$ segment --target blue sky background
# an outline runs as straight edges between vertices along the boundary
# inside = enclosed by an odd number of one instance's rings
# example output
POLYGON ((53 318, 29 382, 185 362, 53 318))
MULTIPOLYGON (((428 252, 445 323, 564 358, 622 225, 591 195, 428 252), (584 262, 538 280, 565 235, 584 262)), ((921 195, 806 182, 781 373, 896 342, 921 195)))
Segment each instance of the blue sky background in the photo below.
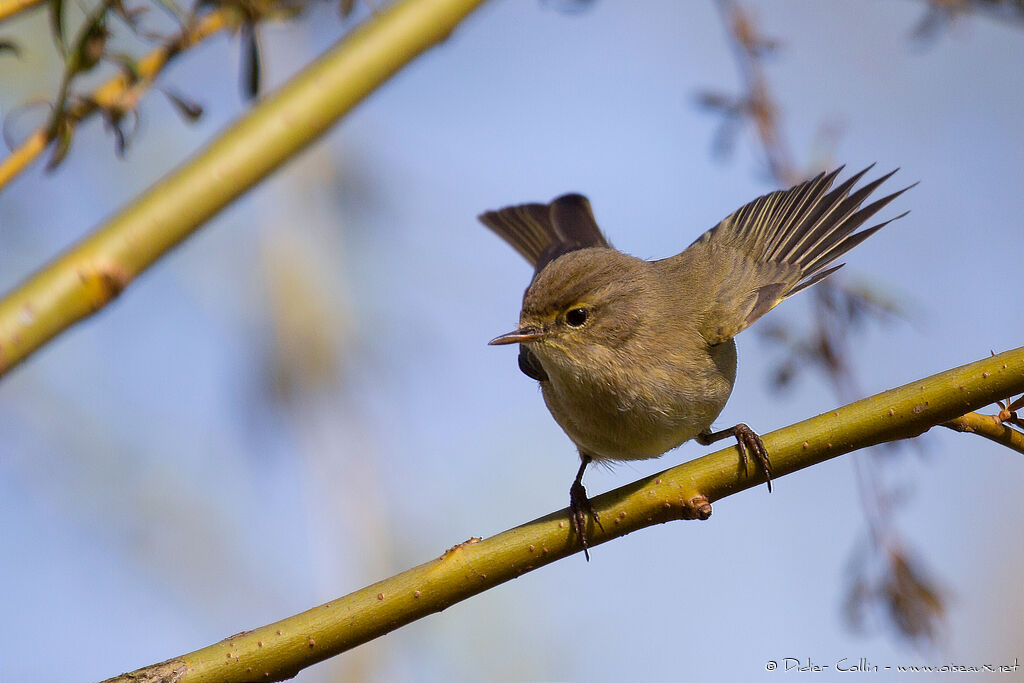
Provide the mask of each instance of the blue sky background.
MULTIPOLYGON (((514 349, 486 347, 487 340, 515 324, 529 266, 473 218, 484 209, 580 190, 616 247, 649 259, 673 254, 741 204, 774 188, 746 131, 726 161, 710 154, 718 119, 693 105, 700 91, 739 92, 738 70, 713 3, 596 1, 587 12, 567 14, 535 2, 498 0, 479 10, 444 43, 399 74, 314 147, 223 213, 143 276, 113 306, 59 338, 0 382, 0 682, 86 681, 156 662, 313 606, 419 563, 469 536, 488 536, 566 505, 577 454, 545 410, 536 385, 518 372, 514 349)), ((303 673, 296 680, 522 681, 769 680, 765 662, 790 657, 826 664, 866 657, 873 664, 1004 664, 1023 659, 1022 457, 977 438, 934 429, 914 448, 885 457, 884 484, 901 495, 894 525, 949 598, 947 628, 935 649, 916 649, 893 637, 882 620, 865 633, 852 633, 841 619, 849 562, 866 534, 850 456, 778 480, 774 495, 759 487, 717 503, 712 521, 658 526, 596 548, 589 565, 579 556, 548 566, 303 673)), ((851 166, 903 167, 893 184, 921 181, 885 215, 913 211, 852 252, 843 276, 879 289, 908 309, 908 320, 875 327, 855 341, 859 385, 867 395, 1019 345, 1024 335, 1019 289, 1024 143, 1024 32, 986 19, 964 20, 923 45, 909 36, 924 12, 922 2, 793 2, 749 2, 764 32, 785 44, 767 67, 789 142, 806 163, 823 124, 841 130, 832 157, 851 166)), ((185 126, 158 95, 143 104, 141 131, 123 162, 97 121, 84 126, 66 163, 52 176, 36 168, 0 193, 0 288, 7 290, 159 178, 239 115, 237 43, 217 38, 174 63, 165 81, 206 106, 199 125, 185 126)), ((826 381, 807 374, 782 394, 767 385, 780 351, 751 331, 739 337, 740 377, 718 426, 743 421, 765 432, 836 406, 838 401, 826 381)), ((23 61, 0 60, 0 113, 58 87, 43 14, 13 25, 29 49, 23 61)), ((341 31, 331 6, 301 22, 264 31, 266 76, 272 88, 329 46, 341 31)), ((659 460, 588 472, 587 489, 600 492, 707 452, 691 442, 659 460)), ((799 329, 808 324, 806 295, 770 313, 799 329)))

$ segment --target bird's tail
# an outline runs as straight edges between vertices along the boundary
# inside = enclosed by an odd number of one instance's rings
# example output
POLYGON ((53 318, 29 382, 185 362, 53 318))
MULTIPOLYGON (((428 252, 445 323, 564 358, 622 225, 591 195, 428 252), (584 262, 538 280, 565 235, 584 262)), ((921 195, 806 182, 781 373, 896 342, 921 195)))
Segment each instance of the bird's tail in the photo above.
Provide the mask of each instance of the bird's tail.
POLYGON ((505 240, 530 262, 538 273, 548 263, 564 253, 584 248, 609 245, 597 225, 587 199, 580 194, 566 194, 547 204, 532 203, 508 207, 480 214, 479 220, 505 240))

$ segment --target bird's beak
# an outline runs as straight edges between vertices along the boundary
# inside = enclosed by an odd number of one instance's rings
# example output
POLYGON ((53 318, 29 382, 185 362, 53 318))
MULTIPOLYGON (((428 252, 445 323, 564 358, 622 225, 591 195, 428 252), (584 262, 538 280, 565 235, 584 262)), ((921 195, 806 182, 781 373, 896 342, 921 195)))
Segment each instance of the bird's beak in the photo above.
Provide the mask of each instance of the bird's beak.
POLYGON ((535 326, 523 326, 512 332, 501 335, 488 342, 489 345, 505 345, 517 343, 527 343, 543 339, 548 334, 535 326))

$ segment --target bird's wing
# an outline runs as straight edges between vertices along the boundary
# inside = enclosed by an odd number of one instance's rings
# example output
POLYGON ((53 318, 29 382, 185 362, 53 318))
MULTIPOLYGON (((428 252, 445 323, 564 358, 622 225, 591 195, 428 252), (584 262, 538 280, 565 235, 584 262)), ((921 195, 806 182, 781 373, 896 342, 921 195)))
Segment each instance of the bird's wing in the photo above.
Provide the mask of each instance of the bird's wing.
POLYGON ((890 194, 862 207, 867 197, 896 171, 891 172, 850 193, 852 188, 871 166, 829 190, 842 168, 820 175, 788 190, 771 192, 745 205, 705 233, 681 254, 665 260, 703 273, 703 293, 709 303, 702 316, 701 331, 708 343, 715 344, 730 339, 789 296, 824 279, 842 265, 827 267, 835 260, 896 218, 857 232, 860 226, 909 187, 890 194))
POLYGON ((481 214, 478 219, 510 244, 534 266, 535 274, 540 272, 547 263, 568 252, 589 247, 610 246, 597 225, 586 197, 578 194, 566 194, 547 204, 532 203, 512 206, 481 214))

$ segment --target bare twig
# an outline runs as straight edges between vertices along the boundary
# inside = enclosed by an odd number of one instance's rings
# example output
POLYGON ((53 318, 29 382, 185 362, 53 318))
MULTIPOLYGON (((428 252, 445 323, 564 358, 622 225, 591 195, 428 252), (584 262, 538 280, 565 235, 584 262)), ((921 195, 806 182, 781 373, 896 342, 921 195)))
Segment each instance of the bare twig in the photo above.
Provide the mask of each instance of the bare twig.
POLYGON ((5 158, 0 161, 0 190, 35 161, 63 131, 100 111, 126 112, 135 110, 140 99, 167 64, 181 52, 224 30, 236 26, 242 18, 241 12, 235 5, 223 5, 201 16, 194 18, 170 41, 155 48, 136 63, 133 78, 122 70, 94 89, 88 96, 68 98, 69 78, 64 78, 51 121, 33 132, 5 158))
POLYGON ((754 125, 772 176, 784 186, 794 185, 804 179, 801 173, 797 170, 779 124, 779 108, 770 92, 761 61, 762 57, 778 47, 776 41, 766 38, 758 32, 751 16, 732 0, 718 0, 718 6, 728 27, 732 45, 743 80, 743 95, 737 103, 737 113, 751 121, 754 125))

